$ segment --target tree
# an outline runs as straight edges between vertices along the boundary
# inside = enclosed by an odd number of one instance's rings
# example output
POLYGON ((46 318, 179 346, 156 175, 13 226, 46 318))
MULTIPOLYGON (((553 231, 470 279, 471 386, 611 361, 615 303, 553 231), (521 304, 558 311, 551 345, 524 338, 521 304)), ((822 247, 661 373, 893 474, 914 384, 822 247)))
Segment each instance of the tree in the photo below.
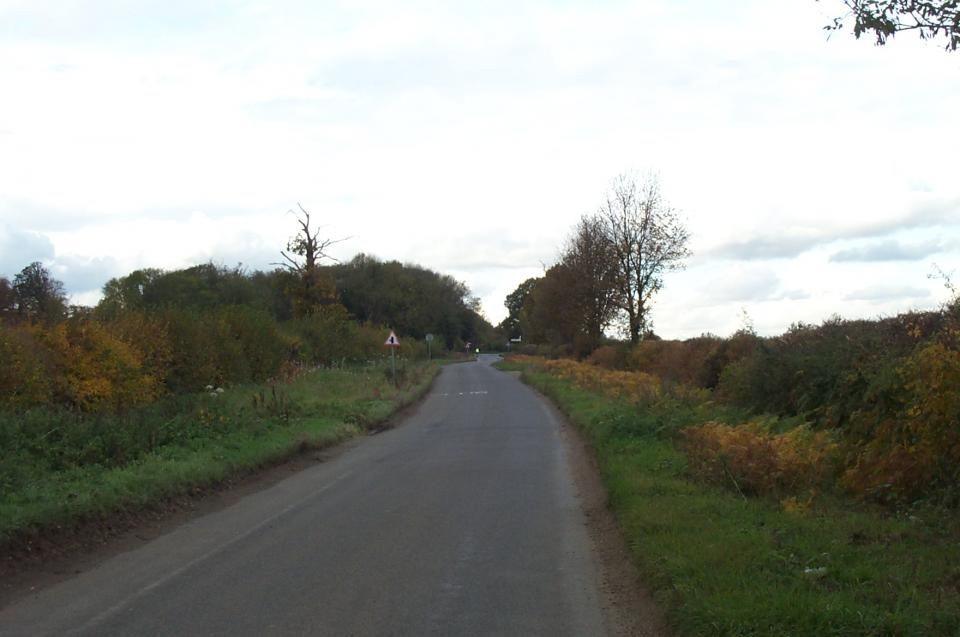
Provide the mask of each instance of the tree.
POLYGON ((561 260, 568 272, 569 294, 578 322, 582 345, 575 343, 577 349, 592 350, 600 344, 604 331, 614 319, 619 304, 618 291, 618 263, 614 245, 606 234, 603 219, 597 216, 583 216, 575 227, 566 244, 561 260))
POLYGON ((576 349, 579 355, 583 353, 582 340, 579 336, 584 333, 584 322, 580 311, 581 307, 574 291, 578 274, 568 265, 562 261, 547 270, 542 278, 536 280, 536 284, 525 300, 522 317, 522 330, 532 343, 546 343, 569 352, 576 349))
POLYGON ((47 269, 39 262, 33 262, 15 276, 13 286, 18 310, 20 314, 30 319, 40 319, 50 321, 56 321, 64 318, 66 312, 67 300, 63 283, 52 277, 47 269))
POLYGON ((111 279, 102 287, 103 297, 97 307, 99 313, 104 316, 115 317, 122 312, 127 311, 143 310, 147 304, 145 297, 149 298, 152 287, 156 281, 166 275, 162 270, 153 268, 136 270, 125 276, 111 279))
POLYGON ((388 326, 412 337, 421 338, 429 332, 443 339, 448 347, 453 348, 460 342, 476 342, 478 330, 486 330, 486 321, 479 315, 479 302, 464 283, 416 265, 390 261, 384 262, 370 255, 358 254, 349 262, 330 267, 342 302, 349 312, 359 321, 388 326))
POLYGON ((689 234, 676 211, 664 202, 657 179, 651 175, 640 187, 630 176, 621 175, 615 181, 598 213, 617 265, 616 282, 618 307, 625 314, 626 328, 632 343, 639 342, 641 335, 650 328, 649 313, 652 297, 663 287, 663 275, 667 272, 682 268, 684 259, 690 255, 687 245, 689 234))
POLYGON ((943 36, 946 40, 945 49, 955 51, 960 45, 960 1, 956 0, 842 0, 851 12, 846 16, 835 18, 832 24, 824 28, 828 30, 843 30, 845 19, 852 17, 854 21, 853 31, 856 38, 866 33, 873 34, 876 38, 876 45, 883 45, 897 33, 905 31, 916 31, 922 39, 933 39, 943 36))
POLYGON ((500 327, 509 338, 516 338, 522 336, 522 331, 521 327, 524 304, 530 294, 533 290, 540 278, 531 277, 520 283, 514 291, 507 295, 504 302, 504 306, 508 309, 508 316, 501 322, 500 327))
POLYGON ((16 308, 16 297, 14 288, 8 279, 4 277, 0 277, 0 319, 12 316, 16 308))
POLYGON ((309 315, 319 307, 336 302, 336 289, 332 281, 319 267, 321 260, 325 258, 337 261, 325 253, 328 247, 343 240, 319 239, 319 229, 312 231, 310 214, 298 202, 299 214, 291 211, 296 216, 300 229, 296 235, 288 241, 287 251, 280 251, 286 262, 277 264, 296 274, 299 279, 298 285, 291 291, 294 301, 294 311, 297 316, 309 315))

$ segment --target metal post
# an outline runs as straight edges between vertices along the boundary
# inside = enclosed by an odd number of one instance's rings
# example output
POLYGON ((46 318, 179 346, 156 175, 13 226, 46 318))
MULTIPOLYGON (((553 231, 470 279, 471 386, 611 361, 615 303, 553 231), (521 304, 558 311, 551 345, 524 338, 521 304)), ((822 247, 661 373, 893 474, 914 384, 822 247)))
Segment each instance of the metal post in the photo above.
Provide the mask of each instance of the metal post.
POLYGON ((391 357, 392 371, 393 381, 396 388, 397 386, 396 370, 395 357, 395 353, 396 347, 391 347, 391 357))

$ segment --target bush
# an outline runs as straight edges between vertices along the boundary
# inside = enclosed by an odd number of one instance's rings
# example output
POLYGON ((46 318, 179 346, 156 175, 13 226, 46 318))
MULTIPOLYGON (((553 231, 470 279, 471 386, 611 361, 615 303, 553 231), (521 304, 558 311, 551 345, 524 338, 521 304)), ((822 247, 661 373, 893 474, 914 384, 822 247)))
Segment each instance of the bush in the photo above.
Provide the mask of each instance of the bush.
POLYGON ((896 372, 885 392, 886 399, 854 414, 848 432, 855 445, 850 467, 844 477, 843 483, 855 493, 883 501, 912 500, 940 490, 956 504, 960 503, 960 379, 960 343, 955 332, 954 337, 921 344, 896 372))
POLYGON ((0 323, 0 389, 0 407, 15 408, 23 408, 45 403, 52 399, 52 390, 50 381, 51 353, 36 340, 33 330, 25 326, 21 327, 10 326, 0 323))
POLYGON ((48 326, 34 325, 29 328, 35 339, 46 349, 48 364, 45 371, 51 377, 52 401, 85 411, 121 410, 151 402, 160 394, 161 386, 158 378, 143 372, 141 356, 137 350, 109 333, 96 321, 82 317, 76 317, 66 322, 48 326))
POLYGON ((217 349, 209 324, 199 312, 190 310, 168 309, 160 315, 168 330, 170 350, 170 362, 165 380, 168 388, 174 393, 193 392, 201 391, 206 385, 221 385, 226 378, 219 364, 220 354, 217 349))
POLYGON ((681 430, 682 445, 688 459, 688 467, 698 477, 721 485, 732 486, 745 495, 781 495, 819 486, 832 482, 837 464, 838 446, 825 431, 815 432, 805 425, 780 434, 772 433, 760 422, 731 426, 716 422, 708 422, 702 425, 681 430))
POLYGON ((632 372, 608 370, 601 369, 588 363, 582 363, 566 359, 543 361, 542 366, 548 371, 573 382, 579 387, 599 392, 605 395, 624 399, 636 403, 653 401, 662 395, 662 385, 659 379, 652 375, 641 372, 632 372))
POLYGON ((610 370, 624 369, 627 361, 627 352, 625 348, 621 346, 604 345, 598 348, 591 353, 587 360, 588 363, 610 370))
POLYGON ((259 382, 275 375, 289 355, 289 344, 280 334, 276 323, 266 311, 244 306, 227 306, 213 313, 217 321, 219 346, 218 350, 221 355, 221 364, 224 371, 224 380, 235 382, 259 382))
POLYGON ((910 327, 921 315, 905 315, 894 319, 875 321, 845 321, 836 318, 825 322, 820 327, 797 324, 781 337, 760 339, 751 354, 728 365, 720 375, 719 391, 722 398, 758 412, 767 412, 783 415, 801 415, 824 427, 844 427, 853 413, 869 405, 867 396, 871 388, 887 376, 914 347, 919 330, 910 327))
POLYGON ((298 358, 313 365, 328 365, 346 359, 357 360, 363 358, 363 353, 355 336, 356 329, 344 307, 338 304, 321 307, 316 313, 290 322, 287 328, 296 338, 298 358))
POLYGON ((701 381, 706 362, 719 346, 721 338, 707 335, 685 341, 645 340, 637 344, 629 354, 626 368, 655 375, 670 382, 702 386, 701 381))

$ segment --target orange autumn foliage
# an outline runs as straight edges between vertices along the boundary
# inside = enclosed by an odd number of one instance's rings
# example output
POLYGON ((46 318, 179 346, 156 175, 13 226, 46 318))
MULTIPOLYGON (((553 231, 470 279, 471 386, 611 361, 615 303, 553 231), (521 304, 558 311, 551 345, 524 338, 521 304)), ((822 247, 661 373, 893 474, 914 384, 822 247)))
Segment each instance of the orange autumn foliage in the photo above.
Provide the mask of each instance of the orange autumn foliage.
POLYGON ((69 405, 84 411, 120 410, 152 402, 161 393, 162 385, 157 376, 145 370, 143 355, 133 346, 109 332, 98 322, 84 318, 74 318, 69 321, 52 325, 30 324, 3 327, 0 331, 0 353, 4 354, 3 370, 0 374, 0 404, 17 408, 29 407, 54 402, 69 405))
POLYGON ((84 411, 93 411, 107 409, 120 410, 148 403, 155 400, 161 389, 157 377, 144 373, 142 355, 132 346, 111 335, 98 322, 87 320, 79 320, 59 324, 47 329, 42 338, 56 356, 56 364, 62 371, 59 389, 66 401, 84 411))
POLYGON ((553 374, 571 381, 580 388, 598 392, 604 395, 623 399, 633 402, 645 402, 659 398, 662 394, 662 385, 660 380, 655 376, 641 372, 618 371, 600 368, 590 364, 567 359, 542 361, 542 367, 553 374))
POLYGON ((715 422, 707 422, 700 426, 688 427, 681 432, 683 448, 687 455, 690 470, 702 479, 728 486, 732 484, 744 494, 759 495, 780 494, 819 486, 833 479, 838 458, 838 445, 826 431, 813 432, 808 426, 800 426, 783 433, 771 433, 759 421, 733 426, 715 422))

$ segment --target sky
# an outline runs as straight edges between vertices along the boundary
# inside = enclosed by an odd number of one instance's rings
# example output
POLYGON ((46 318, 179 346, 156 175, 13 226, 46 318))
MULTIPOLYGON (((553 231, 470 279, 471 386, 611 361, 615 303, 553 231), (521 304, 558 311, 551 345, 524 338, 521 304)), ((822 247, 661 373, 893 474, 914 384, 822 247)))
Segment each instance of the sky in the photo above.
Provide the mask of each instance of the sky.
POLYGON ((11 278, 31 261, 42 261, 63 281, 74 303, 95 304, 105 281, 143 267, 174 269, 208 261, 267 270, 297 227, 290 210, 301 204, 337 243, 330 254, 343 261, 360 252, 422 265, 465 281, 493 323, 505 317, 504 297, 526 278, 543 274, 579 217, 596 211, 617 175, 657 176, 666 201, 681 214, 691 235, 692 255, 683 271, 668 274, 653 309, 654 330, 663 337, 686 338, 709 332, 726 335, 749 322, 762 334, 778 334, 797 322, 817 323, 831 316, 875 317, 935 307, 949 296, 936 272, 954 273, 960 262, 960 55, 903 33, 885 47, 822 28, 845 9, 835 0, 654 0, 639 2, 315 2, 147 0, 0 0, 0 276, 11 278))

